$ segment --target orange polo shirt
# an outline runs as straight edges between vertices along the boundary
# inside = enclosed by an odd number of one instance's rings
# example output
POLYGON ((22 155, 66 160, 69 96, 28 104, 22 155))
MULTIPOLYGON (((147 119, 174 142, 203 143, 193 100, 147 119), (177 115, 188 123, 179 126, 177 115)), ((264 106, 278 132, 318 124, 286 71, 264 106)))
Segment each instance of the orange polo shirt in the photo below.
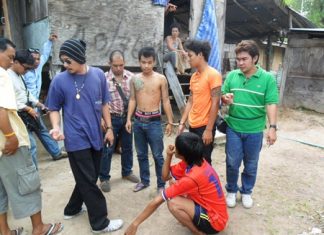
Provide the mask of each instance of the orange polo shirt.
POLYGON ((220 73, 215 69, 209 66, 208 66, 206 70, 201 73, 195 72, 192 76, 190 80, 190 89, 192 96, 192 107, 190 111, 188 119, 190 127, 195 128, 201 127, 207 125, 209 117, 211 106, 211 90, 217 87, 221 87, 222 83, 222 77, 220 73))

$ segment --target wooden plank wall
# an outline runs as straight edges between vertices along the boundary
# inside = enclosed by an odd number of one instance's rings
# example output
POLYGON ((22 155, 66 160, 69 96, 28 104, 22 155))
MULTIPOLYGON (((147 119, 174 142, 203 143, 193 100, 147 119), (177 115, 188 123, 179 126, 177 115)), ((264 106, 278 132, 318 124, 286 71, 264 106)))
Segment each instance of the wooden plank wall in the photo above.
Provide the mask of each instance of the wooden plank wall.
POLYGON ((287 50, 285 56, 283 82, 281 88, 281 94, 282 104, 285 106, 294 108, 301 107, 319 112, 324 113, 324 40, 319 38, 309 39, 303 38, 300 34, 290 36, 287 50))
POLYGON ((111 51, 115 49, 125 50, 126 66, 138 66, 138 60, 137 55, 140 48, 144 46, 152 46, 161 51, 162 51, 164 16, 164 7, 152 5, 152 1, 142 0, 135 1, 129 0, 120 1, 108 0, 98 0, 94 1, 82 0, 63 0, 59 1, 53 0, 48 0, 49 17, 50 27, 52 32, 56 32, 59 36, 59 40, 55 45, 53 57, 53 62, 59 64, 58 52, 61 44, 64 41, 71 38, 79 38, 87 41, 87 59, 89 64, 94 65, 107 65, 108 57, 111 51))

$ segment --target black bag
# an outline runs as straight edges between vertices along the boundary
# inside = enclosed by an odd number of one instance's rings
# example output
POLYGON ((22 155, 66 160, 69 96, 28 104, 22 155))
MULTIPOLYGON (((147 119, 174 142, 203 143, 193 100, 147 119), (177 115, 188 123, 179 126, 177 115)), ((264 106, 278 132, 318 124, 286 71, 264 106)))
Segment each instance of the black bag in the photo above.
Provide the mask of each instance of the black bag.
POLYGON ((116 82, 115 78, 113 78, 113 82, 115 85, 117 90, 123 101, 123 102, 125 117, 127 117, 128 107, 128 100, 123 92, 120 84, 116 82))
POLYGON ((40 122, 38 118, 35 119, 34 117, 30 115, 27 111, 21 110, 17 112, 19 113, 18 114, 26 126, 28 130, 32 132, 39 133, 40 131, 40 122))
POLYGON ((215 124, 218 131, 222 133, 226 134, 227 124, 223 117, 222 116, 220 112, 219 112, 217 116, 217 118, 215 124))
MULTIPOLYGON (((41 125, 39 120, 37 117, 36 119, 27 112, 28 111, 22 110, 20 110, 17 112, 20 117, 24 123, 28 130, 36 133, 40 133, 40 125, 41 125)), ((22 76, 20 76, 25 88, 27 97, 27 101, 26 105, 30 107, 32 107, 32 104, 29 99, 29 94, 30 94, 28 90, 25 82, 22 76)))

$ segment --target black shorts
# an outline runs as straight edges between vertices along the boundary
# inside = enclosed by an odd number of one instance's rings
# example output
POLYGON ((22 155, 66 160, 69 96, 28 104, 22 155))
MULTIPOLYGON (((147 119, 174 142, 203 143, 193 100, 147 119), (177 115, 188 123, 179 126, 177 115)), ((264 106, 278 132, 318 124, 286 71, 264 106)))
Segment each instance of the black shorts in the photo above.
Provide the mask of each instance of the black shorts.
POLYGON ((209 218, 205 209, 198 204, 195 203, 195 214, 193 220, 194 225, 201 231, 208 234, 215 234, 219 232, 212 227, 209 221, 209 218))

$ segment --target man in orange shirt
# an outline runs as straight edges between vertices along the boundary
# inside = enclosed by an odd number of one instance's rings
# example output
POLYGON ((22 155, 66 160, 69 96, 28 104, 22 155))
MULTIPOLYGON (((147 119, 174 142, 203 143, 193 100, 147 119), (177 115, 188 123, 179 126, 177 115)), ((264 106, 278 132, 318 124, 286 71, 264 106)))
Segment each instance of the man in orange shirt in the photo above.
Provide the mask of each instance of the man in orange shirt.
POLYGON ((211 164, 211 155, 213 148, 213 141, 216 129, 215 122, 217 117, 221 92, 222 78, 220 73, 216 70, 208 65, 208 58, 210 53, 211 47, 208 41, 189 40, 185 44, 185 48, 188 52, 190 66, 197 70, 192 76, 190 80, 190 95, 180 121, 179 125, 178 134, 182 133, 185 127, 185 123, 188 118, 189 126, 189 131, 197 134, 202 138, 204 145, 204 152, 203 154, 206 160, 211 164))
POLYGON ((170 180, 172 175, 175 181, 171 182, 169 187, 163 190, 161 194, 155 197, 137 217, 133 221, 126 230, 125 235, 135 235, 139 226, 166 200, 170 212, 181 224, 189 229, 192 233, 197 235, 210 234, 215 234, 225 229, 228 219, 228 215, 227 208, 220 180, 216 172, 207 162, 203 157, 203 151, 204 145, 200 137, 193 133, 188 132, 178 135, 175 141, 175 145, 169 145, 167 152, 167 156, 163 165, 162 175, 163 181, 170 180), (172 157, 174 156, 182 161, 171 166, 172 157))

